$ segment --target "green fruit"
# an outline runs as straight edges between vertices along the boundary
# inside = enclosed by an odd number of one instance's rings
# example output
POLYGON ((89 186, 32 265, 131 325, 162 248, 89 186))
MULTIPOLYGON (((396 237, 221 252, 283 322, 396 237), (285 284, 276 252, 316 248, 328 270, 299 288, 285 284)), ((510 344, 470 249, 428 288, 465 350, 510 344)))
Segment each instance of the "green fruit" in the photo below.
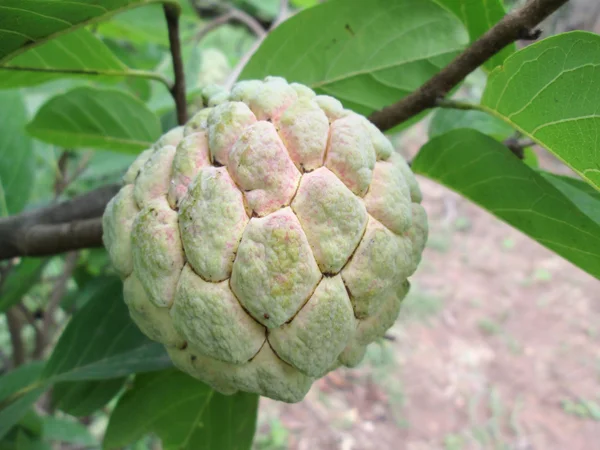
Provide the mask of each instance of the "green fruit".
POLYGON ((417 182, 405 161, 393 149, 389 141, 364 117, 345 109, 338 101, 281 78, 268 77, 263 81, 241 81, 228 93, 206 94, 212 106, 201 111, 185 125, 169 132, 134 162, 124 178, 125 185, 108 205, 103 218, 104 242, 114 265, 124 281, 124 295, 133 319, 147 336, 165 345, 176 366, 225 394, 243 390, 288 402, 301 401, 314 380, 341 365, 354 366, 362 359, 366 345, 381 337, 393 325, 409 286, 407 279, 417 269, 427 236, 427 222, 417 182))

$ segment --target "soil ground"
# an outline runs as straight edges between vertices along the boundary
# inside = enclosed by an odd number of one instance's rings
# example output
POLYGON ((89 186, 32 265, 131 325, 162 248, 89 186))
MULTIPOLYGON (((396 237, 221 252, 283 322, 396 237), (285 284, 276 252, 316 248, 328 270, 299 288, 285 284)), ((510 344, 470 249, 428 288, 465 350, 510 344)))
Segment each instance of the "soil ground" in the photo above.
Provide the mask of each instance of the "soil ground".
MULTIPOLYGON (((412 288, 395 326, 389 331, 390 339, 372 345, 359 369, 340 369, 317 381, 303 402, 293 406, 262 399, 256 448, 265 450, 286 449, 310 450, 317 449, 362 450, 374 449, 447 450, 479 449, 600 450, 600 282, 490 214, 443 187, 425 179, 420 179, 430 223, 430 238, 420 268, 412 278, 412 288)), ((545 154, 540 154, 543 165, 557 172, 563 169, 545 154)), ((419 143, 409 143, 407 153, 414 153, 419 143)))

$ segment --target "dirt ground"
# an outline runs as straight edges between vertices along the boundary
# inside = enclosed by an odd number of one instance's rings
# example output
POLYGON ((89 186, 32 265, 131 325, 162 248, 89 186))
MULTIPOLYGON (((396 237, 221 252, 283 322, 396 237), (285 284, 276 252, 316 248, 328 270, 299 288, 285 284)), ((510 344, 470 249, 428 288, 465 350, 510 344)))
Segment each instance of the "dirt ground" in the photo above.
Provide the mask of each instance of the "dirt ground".
MULTIPOLYGON (((286 449, 338 449, 343 450, 400 449, 415 450, 443 449, 600 450, 600 282, 475 205, 429 180, 420 179, 430 223, 430 237, 421 266, 412 279, 412 289, 395 326, 389 331, 390 339, 372 345, 359 369, 339 369, 315 384, 304 401, 293 406, 262 399, 256 448, 265 450, 286 449)), ((558 172, 562 168, 542 153, 542 164, 558 172)), ((419 143, 409 143, 408 152, 413 154, 419 143)))

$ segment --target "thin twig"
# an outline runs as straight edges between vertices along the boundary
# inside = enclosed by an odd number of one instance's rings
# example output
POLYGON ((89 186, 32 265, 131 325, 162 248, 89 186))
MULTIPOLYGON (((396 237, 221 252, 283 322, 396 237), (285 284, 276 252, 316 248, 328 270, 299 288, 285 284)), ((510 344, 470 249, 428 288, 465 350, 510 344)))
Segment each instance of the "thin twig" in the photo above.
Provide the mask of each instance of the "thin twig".
POLYGON ((524 159, 525 155, 524 148, 530 147, 537 144, 534 141, 528 138, 519 138, 519 136, 515 136, 507 138, 502 143, 516 156, 520 159, 524 159))
POLYGON ((68 160, 73 153, 65 149, 60 155, 57 165, 57 172, 55 177, 54 188, 55 199, 58 198, 63 191, 66 187, 67 173, 67 169, 68 160))
MULTIPOLYGON (((237 80, 242 71, 251 58, 258 49, 268 34, 263 35, 265 36, 260 37, 255 41, 250 49, 244 54, 228 77, 224 87, 229 90, 237 80)), ((288 0, 280 0, 280 6, 278 15, 271 25, 268 31, 269 33, 274 29, 282 22, 286 19, 289 12, 288 5, 288 0)))
POLYGON ((50 295, 48 303, 45 310, 39 334, 41 338, 36 342, 36 346, 33 357, 37 359, 42 358, 47 346, 52 341, 55 325, 54 316, 67 290, 67 282, 71 277, 77 265, 78 257, 78 252, 71 252, 66 255, 63 271, 60 277, 56 282, 54 287, 50 295))
POLYGON ((26 357, 25 352, 25 348, 21 332, 22 330, 22 323, 20 318, 16 309, 12 308, 6 312, 7 325, 11 340, 12 350, 12 358, 13 368, 18 367, 24 363, 26 357))
POLYGON ((506 15, 505 17, 458 56, 447 66, 435 75, 418 89, 398 102, 372 114, 369 118, 375 125, 383 131, 388 130, 430 108, 434 107, 439 99, 444 97, 468 75, 506 46, 524 37, 532 37, 538 24, 565 3, 569 0, 531 0, 522 8, 506 15))
POLYGON ((170 89, 170 92, 176 104, 178 125, 184 125, 187 121, 187 108, 186 95, 185 78, 179 30, 179 9, 169 4, 164 4, 163 8, 168 28, 169 41, 172 58, 174 74, 174 83, 170 89))
POLYGON ((204 38, 208 34, 212 31, 227 23, 232 19, 232 14, 230 10, 224 14, 210 21, 205 25, 195 34, 191 40, 198 42, 204 38))
POLYGON ((231 7, 229 12, 231 15, 231 20, 240 22, 244 25, 254 34, 259 38, 263 38, 266 34, 265 30, 259 22, 252 16, 241 10, 237 8, 231 7))
POLYGON ((265 36, 266 32, 257 20, 243 11, 233 7, 230 7, 225 13, 211 20, 194 35, 192 39, 196 42, 198 42, 204 38, 207 34, 223 25, 233 22, 239 22, 246 26, 249 30, 259 38, 263 38, 265 36))
POLYGON ((70 176, 65 172, 59 185, 57 187, 55 184, 55 199, 61 196, 63 193, 87 168, 89 163, 93 156, 93 152, 86 152, 81 158, 77 166, 73 172, 70 176))
POLYGON ((32 326, 35 332, 35 342, 34 349, 43 348, 45 340, 42 330, 33 314, 29 310, 21 301, 16 307, 22 316, 30 326, 32 326))
POLYGON ((36 319, 29 309, 21 302, 20 303, 16 305, 16 307, 19 311, 20 313, 27 322, 30 325, 35 328, 37 328, 38 327, 36 319))

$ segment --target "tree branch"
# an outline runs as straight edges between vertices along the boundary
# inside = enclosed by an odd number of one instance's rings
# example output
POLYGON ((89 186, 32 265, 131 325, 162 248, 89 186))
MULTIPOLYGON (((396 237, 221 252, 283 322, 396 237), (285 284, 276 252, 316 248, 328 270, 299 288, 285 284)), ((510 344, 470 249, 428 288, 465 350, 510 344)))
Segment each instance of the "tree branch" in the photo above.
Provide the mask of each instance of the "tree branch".
MULTIPOLYGON (((195 34, 192 39, 197 42, 204 38, 210 32, 225 24, 233 22, 239 22, 245 26, 259 38, 263 38, 267 32, 256 19, 243 11, 231 6, 230 6, 224 14, 216 17, 210 21, 195 34)), ((198 14, 201 15, 200 10, 197 9, 198 14)))
POLYGON ((6 312, 7 325, 11 339, 12 351, 12 360, 13 368, 17 368, 25 362, 26 355, 25 354, 25 347, 21 333, 22 323, 20 318, 16 309, 12 308, 6 312))
POLYGON ((504 140, 503 143, 512 153, 520 159, 524 159, 525 155, 524 151, 527 147, 531 147, 537 144, 533 140, 526 138, 521 139, 517 134, 516 136, 510 137, 504 140))
POLYGON ((108 185, 62 203, 23 213, 18 215, 0 219, 0 260, 12 258, 18 256, 38 256, 61 253, 70 250, 89 247, 98 247, 102 245, 101 238, 102 233, 101 218, 107 203, 119 191, 120 185, 108 185))
POLYGON ((459 55, 448 65, 418 89, 398 102, 372 114, 369 118, 383 132, 413 117, 427 109, 435 107, 438 100, 446 95, 472 72, 506 46, 526 36, 529 40, 537 34, 535 28, 539 23, 569 0, 530 0, 524 7, 507 15, 493 27, 459 55))
POLYGON ((69 252, 66 257, 63 272, 57 280, 51 293, 44 313, 42 323, 39 332, 39 339, 36 339, 36 344, 33 357, 38 359, 43 357, 47 346, 52 340, 55 324, 54 316, 57 309, 67 290, 67 282, 71 277, 77 265, 79 254, 78 252, 69 252))
POLYGON ((187 121, 187 107, 186 96, 185 77, 182 56, 179 28, 179 9, 166 3, 163 8, 168 27, 168 31, 170 47, 172 58, 174 74, 174 83, 170 90, 172 96, 176 105, 178 124, 183 126, 187 121))

